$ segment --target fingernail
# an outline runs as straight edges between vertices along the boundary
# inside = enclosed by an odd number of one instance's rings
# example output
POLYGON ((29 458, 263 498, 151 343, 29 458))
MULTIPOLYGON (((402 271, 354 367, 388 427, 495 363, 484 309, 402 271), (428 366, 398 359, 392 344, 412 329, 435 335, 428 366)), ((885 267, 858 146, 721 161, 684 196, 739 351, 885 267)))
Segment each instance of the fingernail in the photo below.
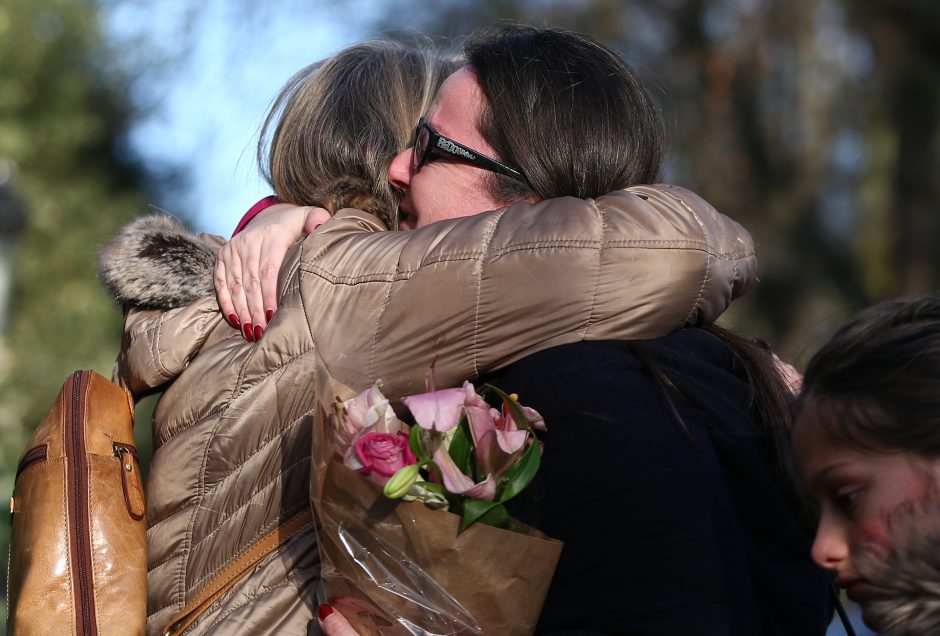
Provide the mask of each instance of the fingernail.
POLYGON ((266 310, 265 314, 266 318, 266 322, 269 322, 274 314, 274 310, 268 309, 270 310, 266 310))
POLYGON ((237 328, 241 326, 241 324, 236 314, 233 313, 228 316, 230 322, 233 326, 237 328))
POLYGON ((260 340, 263 334, 264 330, 262 326, 260 325, 255 325, 254 328, 254 340, 256 341, 260 340))
POLYGON ((243 331, 244 338, 249 342, 253 342, 252 327, 251 323, 247 323, 242 327, 243 331))
POLYGON ((321 621, 326 619, 328 617, 334 612, 333 608, 327 604, 320 604, 318 611, 318 616, 321 621))

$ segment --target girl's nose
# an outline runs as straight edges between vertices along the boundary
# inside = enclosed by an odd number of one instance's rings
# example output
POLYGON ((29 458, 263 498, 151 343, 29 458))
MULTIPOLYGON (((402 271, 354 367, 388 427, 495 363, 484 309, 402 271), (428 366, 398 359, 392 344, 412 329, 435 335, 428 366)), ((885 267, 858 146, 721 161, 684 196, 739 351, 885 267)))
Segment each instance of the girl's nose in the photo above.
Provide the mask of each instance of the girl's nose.
POLYGON ((824 569, 837 570, 849 557, 849 548, 845 533, 840 525, 828 521, 824 514, 820 521, 812 547, 811 555, 814 561, 824 569))

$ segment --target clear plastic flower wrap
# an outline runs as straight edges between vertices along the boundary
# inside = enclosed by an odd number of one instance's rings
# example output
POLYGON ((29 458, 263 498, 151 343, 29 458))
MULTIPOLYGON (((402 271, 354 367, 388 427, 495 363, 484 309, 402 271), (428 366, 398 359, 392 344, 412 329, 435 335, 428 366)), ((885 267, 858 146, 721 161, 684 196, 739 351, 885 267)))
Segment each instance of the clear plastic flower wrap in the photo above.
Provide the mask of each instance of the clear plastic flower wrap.
POLYGON ((321 406, 314 417, 312 499, 318 518, 318 536, 322 562, 320 598, 338 610, 363 634, 449 635, 454 634, 531 634, 534 630, 563 544, 507 517, 502 503, 519 493, 537 469, 540 447, 531 426, 542 426, 537 414, 502 394, 504 409, 500 412, 487 406, 468 383, 462 387, 404 398, 418 423, 410 429, 400 422, 377 385, 350 400, 321 406))

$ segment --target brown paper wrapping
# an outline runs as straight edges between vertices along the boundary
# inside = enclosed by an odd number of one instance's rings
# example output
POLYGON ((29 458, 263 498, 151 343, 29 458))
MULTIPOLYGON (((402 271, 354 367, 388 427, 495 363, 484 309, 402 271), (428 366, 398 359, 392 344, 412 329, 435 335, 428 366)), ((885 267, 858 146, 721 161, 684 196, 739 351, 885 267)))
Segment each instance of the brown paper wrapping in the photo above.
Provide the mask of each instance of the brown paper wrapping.
POLYGON ((470 634, 526 635, 533 633, 563 545, 532 528, 521 534, 477 523, 459 533, 460 518, 452 513, 431 509, 419 502, 392 501, 383 495, 381 487, 332 459, 329 419, 321 409, 314 423, 313 501, 318 517, 318 536, 322 562, 321 598, 335 607, 364 635, 426 634, 431 635, 470 634))

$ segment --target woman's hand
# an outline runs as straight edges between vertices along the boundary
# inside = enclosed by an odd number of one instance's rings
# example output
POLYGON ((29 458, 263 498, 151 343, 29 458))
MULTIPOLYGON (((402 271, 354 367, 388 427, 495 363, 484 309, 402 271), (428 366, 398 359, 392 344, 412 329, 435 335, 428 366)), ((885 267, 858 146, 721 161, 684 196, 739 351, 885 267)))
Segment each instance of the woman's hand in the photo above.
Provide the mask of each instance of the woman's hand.
POLYGON ((318 610, 318 622, 322 631, 325 636, 360 636, 359 632, 355 630, 342 614, 334 610, 329 604, 322 604, 318 610))
POLYGON ((322 209, 286 204, 279 204, 270 207, 258 214, 245 229, 234 237, 220 251, 215 270, 215 284, 220 310, 233 326, 240 328, 244 337, 250 342, 259 340, 277 307, 277 282, 278 274, 288 248, 306 232, 329 218, 329 213, 322 209))

